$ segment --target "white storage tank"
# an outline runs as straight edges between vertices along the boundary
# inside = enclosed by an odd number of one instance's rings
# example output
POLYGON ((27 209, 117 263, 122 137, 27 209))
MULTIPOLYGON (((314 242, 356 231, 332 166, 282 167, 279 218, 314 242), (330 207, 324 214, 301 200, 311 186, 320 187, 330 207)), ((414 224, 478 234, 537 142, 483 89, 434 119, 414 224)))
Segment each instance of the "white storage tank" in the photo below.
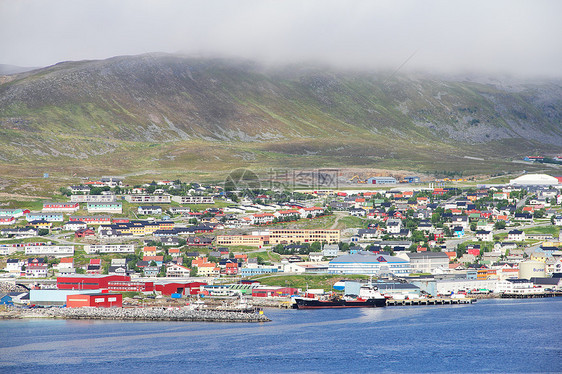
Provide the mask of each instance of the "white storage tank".
POLYGON ((532 261, 524 261, 519 264, 519 279, 529 279, 533 277, 545 277, 545 263, 538 261, 532 261))

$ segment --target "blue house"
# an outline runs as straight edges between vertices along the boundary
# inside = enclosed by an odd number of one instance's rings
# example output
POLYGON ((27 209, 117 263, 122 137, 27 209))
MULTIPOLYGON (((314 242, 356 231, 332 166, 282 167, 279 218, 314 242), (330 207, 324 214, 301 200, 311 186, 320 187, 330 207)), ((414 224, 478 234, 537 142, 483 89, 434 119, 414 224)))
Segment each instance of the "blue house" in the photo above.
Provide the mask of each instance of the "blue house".
POLYGON ((457 238, 462 238, 465 234, 464 228, 460 226, 456 226, 458 227, 454 227, 452 231, 454 236, 459 237, 457 238))
POLYGON ((13 306, 13 302, 12 297, 8 294, 0 294, 0 305, 4 305, 13 306))

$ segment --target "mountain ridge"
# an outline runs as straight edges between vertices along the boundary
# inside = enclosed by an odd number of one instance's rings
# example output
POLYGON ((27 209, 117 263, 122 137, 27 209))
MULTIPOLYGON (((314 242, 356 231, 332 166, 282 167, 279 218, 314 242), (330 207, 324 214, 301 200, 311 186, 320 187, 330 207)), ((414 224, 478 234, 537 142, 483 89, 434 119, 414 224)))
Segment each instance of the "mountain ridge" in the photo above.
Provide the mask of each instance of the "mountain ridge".
POLYGON ((415 162, 415 148, 422 160, 432 160, 442 156, 453 155, 460 150, 470 156, 517 158, 527 152, 559 152, 562 148, 562 86, 556 81, 548 83, 522 83, 507 89, 498 85, 402 75, 390 76, 384 73, 342 71, 312 67, 270 68, 248 61, 191 58, 165 54, 147 54, 138 56, 121 56, 103 60, 64 62, 46 68, 9 76, 0 87, 0 162, 22 164, 47 162, 54 157, 63 165, 78 160, 92 160, 102 154, 111 154, 121 150, 144 153, 154 143, 171 149, 191 143, 221 144, 258 154, 316 155, 320 165, 325 162, 321 158, 353 157, 352 166, 362 163, 361 157, 402 158, 415 162))

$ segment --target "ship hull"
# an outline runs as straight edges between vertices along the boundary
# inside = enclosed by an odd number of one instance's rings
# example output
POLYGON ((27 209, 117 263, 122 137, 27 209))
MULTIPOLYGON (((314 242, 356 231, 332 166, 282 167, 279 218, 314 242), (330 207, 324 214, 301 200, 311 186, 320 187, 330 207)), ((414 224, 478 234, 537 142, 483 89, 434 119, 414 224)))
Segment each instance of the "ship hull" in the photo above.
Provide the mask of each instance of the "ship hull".
POLYGON ((297 309, 313 309, 336 308, 363 308, 386 307, 386 299, 382 298, 363 300, 359 301, 341 300, 329 300, 325 301, 314 299, 304 299, 296 298, 295 301, 297 309))

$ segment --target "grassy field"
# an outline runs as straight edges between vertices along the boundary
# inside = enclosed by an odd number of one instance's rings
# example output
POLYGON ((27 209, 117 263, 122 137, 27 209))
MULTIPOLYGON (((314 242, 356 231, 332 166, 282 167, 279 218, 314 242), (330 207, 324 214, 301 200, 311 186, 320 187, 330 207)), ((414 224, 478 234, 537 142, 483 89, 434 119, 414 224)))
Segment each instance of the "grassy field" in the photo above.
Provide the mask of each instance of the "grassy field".
POLYGON ((272 286, 283 286, 299 288, 306 290, 307 286, 311 289, 323 289, 326 291, 331 291, 334 284, 340 280, 345 279, 369 279, 369 277, 365 275, 347 275, 343 276, 339 275, 326 275, 322 274, 314 275, 284 275, 280 276, 270 275, 263 276, 263 275, 251 277, 252 279, 260 281, 262 284, 272 286))
POLYGON ((539 227, 535 227, 523 230, 526 234, 550 234, 557 238, 560 232, 560 228, 556 226, 541 226, 539 227))
POLYGON ((365 228, 368 224, 368 222, 364 219, 359 217, 351 216, 345 216, 347 217, 342 217, 339 219, 335 228, 338 229, 342 230, 350 228, 365 228))
POLYGON ((266 251, 262 251, 264 252, 249 252, 248 254, 248 258, 260 258, 264 261, 269 261, 278 262, 281 260, 281 256, 278 254, 274 252, 266 251))

